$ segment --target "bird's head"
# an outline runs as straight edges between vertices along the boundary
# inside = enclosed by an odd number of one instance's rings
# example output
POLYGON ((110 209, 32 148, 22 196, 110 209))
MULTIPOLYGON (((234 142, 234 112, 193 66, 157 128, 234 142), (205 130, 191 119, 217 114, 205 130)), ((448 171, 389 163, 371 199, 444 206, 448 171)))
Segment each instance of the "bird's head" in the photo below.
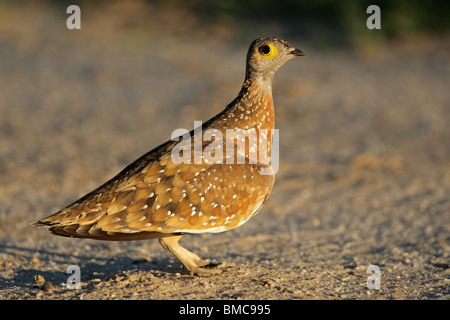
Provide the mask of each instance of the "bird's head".
POLYGON ((260 77, 271 80, 276 71, 290 59, 296 56, 302 56, 305 54, 300 50, 295 48, 288 42, 279 38, 271 37, 269 38, 259 38, 253 41, 249 49, 247 57, 247 77, 260 77))

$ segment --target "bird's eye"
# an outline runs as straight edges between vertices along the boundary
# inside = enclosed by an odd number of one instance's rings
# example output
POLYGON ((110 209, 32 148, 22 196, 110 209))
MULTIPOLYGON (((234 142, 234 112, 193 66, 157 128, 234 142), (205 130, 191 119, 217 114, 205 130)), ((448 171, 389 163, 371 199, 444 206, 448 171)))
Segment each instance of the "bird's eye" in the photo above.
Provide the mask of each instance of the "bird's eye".
POLYGON ((270 43, 265 43, 258 48, 259 52, 266 58, 271 60, 277 57, 278 55, 278 51, 276 47, 270 43))
POLYGON ((271 49, 268 45, 264 45, 261 47, 261 51, 263 54, 267 54, 266 55, 270 53, 271 49))

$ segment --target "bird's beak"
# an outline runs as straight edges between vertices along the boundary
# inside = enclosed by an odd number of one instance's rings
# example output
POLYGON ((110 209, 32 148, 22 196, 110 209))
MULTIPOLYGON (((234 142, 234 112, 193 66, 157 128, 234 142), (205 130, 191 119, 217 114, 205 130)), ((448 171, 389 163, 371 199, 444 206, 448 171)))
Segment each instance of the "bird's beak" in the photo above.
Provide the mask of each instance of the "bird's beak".
POLYGON ((305 55, 302 51, 298 49, 295 49, 289 53, 295 56, 303 56, 305 55))

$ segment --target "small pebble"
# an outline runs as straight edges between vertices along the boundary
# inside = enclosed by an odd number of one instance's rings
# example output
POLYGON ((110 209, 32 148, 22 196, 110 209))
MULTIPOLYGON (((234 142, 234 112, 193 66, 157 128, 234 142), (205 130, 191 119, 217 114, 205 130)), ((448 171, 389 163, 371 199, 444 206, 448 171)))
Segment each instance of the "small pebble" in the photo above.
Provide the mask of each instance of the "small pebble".
POLYGON ((46 281, 43 286, 42 288, 44 292, 52 292, 54 289, 54 287, 52 283, 47 281, 46 281))
POLYGON ((34 282, 37 283, 44 283, 45 281, 44 277, 43 276, 39 274, 40 275, 35 275, 34 278, 34 282))

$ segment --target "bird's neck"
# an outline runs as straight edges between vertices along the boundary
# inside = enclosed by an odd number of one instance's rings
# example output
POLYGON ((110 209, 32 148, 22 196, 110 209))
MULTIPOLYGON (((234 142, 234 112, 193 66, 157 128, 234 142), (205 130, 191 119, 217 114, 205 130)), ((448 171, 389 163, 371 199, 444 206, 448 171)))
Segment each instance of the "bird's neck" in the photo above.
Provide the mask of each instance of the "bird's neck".
POLYGON ((251 77, 245 81, 239 94, 235 100, 227 106, 227 108, 217 116, 208 121, 203 128, 203 130, 214 129, 219 130, 225 140, 229 138, 228 135, 230 130, 236 140, 249 139, 255 133, 257 141, 251 143, 258 143, 258 147, 253 147, 248 143, 245 148, 245 157, 254 159, 260 162, 268 163, 267 157, 271 156, 272 139, 274 132, 274 110, 271 86, 271 81, 268 83, 264 81, 254 81, 251 77), (264 146, 264 150, 261 154, 259 150, 264 146), (261 155, 267 156, 263 159, 261 155))
POLYGON ((253 149, 256 151, 252 153, 252 146, 246 148, 245 156, 248 158, 258 159, 258 161, 263 161, 267 163, 268 159, 262 160, 261 155, 265 154, 270 157, 272 146, 272 139, 274 132, 274 108, 272 94, 272 81, 262 81, 261 78, 256 81, 250 78, 245 81, 239 94, 233 105, 228 111, 228 126, 231 128, 244 130, 244 134, 255 130, 258 138, 258 147, 253 149), (263 154, 258 150, 264 145, 265 145, 263 154))
POLYGON ((274 129, 274 110, 272 94, 272 79, 256 78, 246 78, 239 94, 229 111, 236 120, 234 120, 241 129, 249 129, 253 128, 260 129, 274 129))

